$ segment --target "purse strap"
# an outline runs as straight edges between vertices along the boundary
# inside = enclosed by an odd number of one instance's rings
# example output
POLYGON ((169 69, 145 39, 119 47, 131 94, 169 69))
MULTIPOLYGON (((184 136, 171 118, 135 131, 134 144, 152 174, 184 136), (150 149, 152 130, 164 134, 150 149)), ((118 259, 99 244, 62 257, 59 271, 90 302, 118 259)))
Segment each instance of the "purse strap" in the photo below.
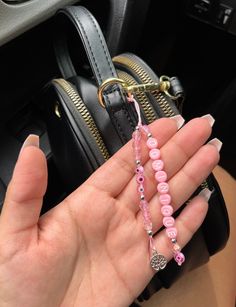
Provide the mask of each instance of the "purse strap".
MULTIPOLYGON (((56 57, 61 74, 66 79, 77 76, 77 74, 71 59, 67 43, 66 22, 72 24, 75 28, 84 47, 98 87, 100 87, 107 79, 114 78, 118 78, 117 74, 110 55, 105 39, 98 23, 92 14, 83 6, 68 6, 56 12, 56 19, 57 19, 54 43, 56 57)), ((115 84, 108 89, 104 89, 103 94, 104 104, 107 111, 123 145, 128 141, 131 134, 135 126, 135 115, 125 101, 125 100, 119 86, 115 84)))
MULTIPOLYGON (((98 87, 107 79, 112 77, 117 78, 116 71, 113 64, 102 32, 99 25, 94 17, 85 7, 79 6, 68 6, 58 11, 56 15, 63 15, 67 17, 72 22, 76 29, 81 39, 96 80, 98 87)), ((65 79, 67 79, 76 75, 76 72, 70 57, 67 46, 65 31, 63 36, 61 35, 61 31, 57 31, 58 35, 57 36, 56 54, 59 66, 62 74, 65 79)))

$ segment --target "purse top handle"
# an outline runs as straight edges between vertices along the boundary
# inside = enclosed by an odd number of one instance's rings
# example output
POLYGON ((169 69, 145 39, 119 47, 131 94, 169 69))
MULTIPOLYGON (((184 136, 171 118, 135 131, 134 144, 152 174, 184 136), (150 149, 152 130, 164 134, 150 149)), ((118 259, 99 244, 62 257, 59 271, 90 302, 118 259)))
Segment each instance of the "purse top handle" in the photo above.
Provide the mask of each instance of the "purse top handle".
MULTIPOLYGON (((81 40, 94 75, 98 88, 102 86, 106 80, 113 79, 118 79, 118 77, 114 66, 104 37, 100 27, 94 16, 83 6, 67 6, 58 10, 55 15, 56 24, 56 28, 54 32, 54 46, 57 62, 62 75, 65 80, 78 75, 71 59, 67 42, 68 35, 68 23, 75 27, 79 39, 81 40)), ((115 83, 103 90, 103 103, 118 134, 123 144, 127 142, 126 135, 132 133, 135 123, 135 118, 131 118, 128 114, 129 114, 128 108, 131 108, 127 104, 119 84, 115 83), (127 122, 125 129, 118 124, 121 122, 127 122)))
POLYGON ((98 86, 101 86, 102 83, 109 78, 117 78, 117 74, 111 59, 105 39, 98 23, 92 14, 83 6, 68 6, 59 10, 56 15, 58 21, 59 29, 57 29, 55 39, 56 54, 59 67, 64 78, 67 79, 76 75, 76 72, 70 57, 67 44, 63 19, 69 19, 76 29, 82 42, 98 86), (62 35, 63 31, 65 35, 62 35))

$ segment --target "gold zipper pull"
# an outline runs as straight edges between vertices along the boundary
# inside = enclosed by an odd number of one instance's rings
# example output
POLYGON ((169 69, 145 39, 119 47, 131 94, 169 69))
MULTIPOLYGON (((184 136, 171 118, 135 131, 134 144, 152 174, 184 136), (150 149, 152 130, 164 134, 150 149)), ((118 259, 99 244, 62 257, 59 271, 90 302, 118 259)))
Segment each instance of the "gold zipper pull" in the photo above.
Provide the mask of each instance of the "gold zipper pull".
POLYGON ((159 90, 160 84, 158 83, 148 83, 146 84, 141 84, 128 86, 124 86, 123 89, 128 93, 132 93, 145 92, 159 90))
POLYGON ((98 89, 98 99, 100 103, 104 108, 105 106, 103 99, 103 91, 109 86, 116 84, 120 85, 122 89, 125 93, 129 95, 134 93, 147 92, 152 92, 154 91, 163 92, 167 95, 173 99, 176 99, 176 97, 171 96, 169 92, 168 91, 170 88, 170 78, 166 76, 161 76, 159 82, 157 83, 146 83, 135 85, 133 85, 129 86, 124 80, 117 78, 110 78, 104 81, 98 89))
POLYGON ((148 92, 157 91, 167 93, 170 87, 170 83, 169 79, 166 79, 164 75, 162 80, 161 78, 159 83, 150 83, 127 86, 129 85, 123 85, 123 90, 129 94, 143 92, 148 92))

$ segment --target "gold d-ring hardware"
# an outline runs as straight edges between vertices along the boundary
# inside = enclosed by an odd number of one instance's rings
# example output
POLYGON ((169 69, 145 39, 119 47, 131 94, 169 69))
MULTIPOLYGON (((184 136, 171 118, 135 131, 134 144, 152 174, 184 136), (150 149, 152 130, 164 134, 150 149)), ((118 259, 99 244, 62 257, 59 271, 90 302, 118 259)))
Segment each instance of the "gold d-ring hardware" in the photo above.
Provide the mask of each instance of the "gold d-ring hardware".
POLYGON ((106 79, 101 85, 98 89, 98 98, 99 102, 101 105, 101 106, 105 108, 105 106, 103 98, 103 93, 104 89, 111 85, 115 84, 119 84, 123 87, 121 88, 125 88, 127 85, 125 81, 121 79, 117 78, 108 78, 110 79, 106 79))

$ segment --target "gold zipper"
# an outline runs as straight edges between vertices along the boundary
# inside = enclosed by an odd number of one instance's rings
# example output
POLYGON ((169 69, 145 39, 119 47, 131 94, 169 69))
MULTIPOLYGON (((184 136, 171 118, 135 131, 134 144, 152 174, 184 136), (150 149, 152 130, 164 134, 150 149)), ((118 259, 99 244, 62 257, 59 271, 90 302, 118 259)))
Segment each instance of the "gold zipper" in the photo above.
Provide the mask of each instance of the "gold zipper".
MULTIPOLYGON (((130 57, 120 55, 122 56, 117 56, 113 58, 113 62, 119 64, 124 65, 130 68, 138 76, 142 83, 146 84, 147 83, 154 83, 154 82, 148 73, 136 62, 130 57)), ((150 92, 157 101, 165 116, 168 117, 176 115, 169 104, 164 95, 164 94, 159 91, 152 91, 150 92)), ((145 103, 140 101, 141 105, 145 103)), ((148 100, 148 104, 150 105, 150 103, 148 100)))
MULTIPOLYGON (((135 94, 142 107, 145 117, 148 122, 148 123, 152 123, 156 118, 156 115, 154 110, 147 97, 144 92, 137 92, 135 94)), ((134 86, 138 84, 135 80, 135 79, 130 76, 130 75, 123 71, 117 70, 117 73, 120 79, 124 80, 129 86, 134 86)))
MULTIPOLYGON (((97 145, 100 150, 105 161, 109 159, 110 155, 104 143, 100 133, 89 111, 78 94, 70 84, 70 83, 63 79, 54 79, 54 82, 58 84, 68 95, 78 111, 84 120, 87 126, 97 145)), ((58 109, 56 109, 55 111, 57 115, 58 113, 58 109)))
POLYGON ((207 180, 204 180, 201 184, 201 188, 202 190, 206 188, 209 189, 209 184, 208 186, 207 180))

